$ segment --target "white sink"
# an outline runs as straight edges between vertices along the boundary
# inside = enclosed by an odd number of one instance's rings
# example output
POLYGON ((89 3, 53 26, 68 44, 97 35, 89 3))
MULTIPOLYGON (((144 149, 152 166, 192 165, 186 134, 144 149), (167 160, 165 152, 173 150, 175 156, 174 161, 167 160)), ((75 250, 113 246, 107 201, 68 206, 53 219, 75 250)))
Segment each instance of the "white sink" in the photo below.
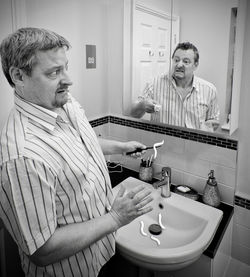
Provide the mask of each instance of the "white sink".
POLYGON ((170 198, 163 198, 160 194, 160 189, 155 189, 149 184, 141 181, 132 177, 129 177, 113 189, 115 195, 122 184, 128 191, 142 183, 153 190, 152 195, 154 199, 151 203, 154 209, 150 213, 140 216, 129 224, 121 228, 117 231, 116 242, 118 251, 126 258, 137 265, 153 270, 176 270, 184 267, 196 261, 206 249, 208 247, 214 236, 223 214, 221 210, 217 209, 179 195, 172 192, 170 198), (152 236, 160 241, 160 244, 151 238, 152 234, 149 231, 149 226, 153 224, 163 225, 164 229, 162 228, 161 233, 152 236), (161 218, 161 224, 159 224, 159 213, 161 218), (147 236, 142 235, 142 229, 147 236))

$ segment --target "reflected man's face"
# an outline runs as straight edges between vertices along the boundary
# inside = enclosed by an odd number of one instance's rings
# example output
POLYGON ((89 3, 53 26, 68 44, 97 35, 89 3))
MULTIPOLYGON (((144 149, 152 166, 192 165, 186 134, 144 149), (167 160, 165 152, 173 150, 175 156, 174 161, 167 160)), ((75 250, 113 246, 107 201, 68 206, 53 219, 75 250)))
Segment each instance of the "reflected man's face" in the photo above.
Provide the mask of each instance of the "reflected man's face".
POLYGON ((187 79, 187 82, 193 76, 193 72, 197 69, 198 64, 194 59, 194 51, 191 49, 186 50, 178 49, 175 53, 172 59, 172 73, 173 77, 178 80, 182 80, 187 79))

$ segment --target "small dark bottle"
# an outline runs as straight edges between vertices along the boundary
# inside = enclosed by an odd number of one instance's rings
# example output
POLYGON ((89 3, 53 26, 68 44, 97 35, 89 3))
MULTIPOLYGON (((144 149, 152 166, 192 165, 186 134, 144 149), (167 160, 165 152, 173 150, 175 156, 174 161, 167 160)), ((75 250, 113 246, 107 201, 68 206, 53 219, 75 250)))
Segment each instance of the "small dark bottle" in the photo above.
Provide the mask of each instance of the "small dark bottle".
POLYGON ((209 177, 206 184, 203 194, 202 198, 204 203, 214 207, 218 207, 221 201, 220 194, 218 189, 217 182, 214 176, 214 170, 211 170, 209 174, 208 175, 209 177))

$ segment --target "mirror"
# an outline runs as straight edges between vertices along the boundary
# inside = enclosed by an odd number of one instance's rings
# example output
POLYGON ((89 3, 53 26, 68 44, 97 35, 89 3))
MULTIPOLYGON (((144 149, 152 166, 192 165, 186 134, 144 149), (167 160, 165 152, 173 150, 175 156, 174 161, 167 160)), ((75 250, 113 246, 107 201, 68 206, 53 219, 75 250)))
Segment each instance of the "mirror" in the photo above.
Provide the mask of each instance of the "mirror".
MULTIPOLYGON (((213 83, 217 90, 217 95, 220 112, 220 126, 215 132, 225 134, 230 134, 237 128, 238 116, 238 111, 237 104, 239 104, 240 76, 236 73, 240 72, 242 59, 241 53, 244 37, 244 12, 238 3, 245 1, 227 0, 178 0, 160 1, 141 0, 139 1, 124 1, 124 27, 124 49, 124 80, 123 103, 123 114, 127 116, 131 116, 131 108, 132 104, 142 92, 145 83, 142 79, 149 81, 153 77, 163 71, 170 72, 173 51, 178 42, 190 41, 197 47, 200 55, 199 65, 194 75, 213 83), (167 42, 165 46, 161 43, 156 49, 157 53, 166 56, 165 60, 160 57, 159 60, 160 66, 150 71, 147 69, 138 73, 138 61, 136 60, 138 56, 135 44, 139 42, 135 37, 138 10, 143 11, 142 9, 152 16, 157 16, 166 20, 170 15, 170 29, 162 28, 167 32, 158 34, 159 41, 164 37, 167 42), (236 122, 232 128, 232 121, 236 122)), ((150 59, 155 54, 151 47, 149 39, 143 44, 143 52, 140 54, 142 58, 146 50, 150 59)), ((142 30, 140 36, 148 38, 153 35, 149 32, 142 30)), ((152 120, 147 115, 142 120, 152 120)), ((147 27, 151 24, 143 24, 147 27)))

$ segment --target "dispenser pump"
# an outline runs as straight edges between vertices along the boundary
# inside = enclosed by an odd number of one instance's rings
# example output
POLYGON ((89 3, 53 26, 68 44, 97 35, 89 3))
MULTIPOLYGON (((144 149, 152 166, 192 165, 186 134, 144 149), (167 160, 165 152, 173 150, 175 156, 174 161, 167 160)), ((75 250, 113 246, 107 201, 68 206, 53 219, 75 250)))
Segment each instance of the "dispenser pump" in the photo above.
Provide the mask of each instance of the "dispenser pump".
POLYGON ((203 202, 211 206, 218 207, 220 203, 220 194, 218 188, 216 179, 214 176, 214 170, 211 170, 209 174, 208 175, 208 179, 204 190, 203 197, 203 202))
POLYGON ((213 185, 213 186, 217 185, 216 178, 215 180, 214 174, 214 170, 211 170, 209 174, 208 175, 209 179, 208 177, 208 183, 209 185, 213 185))

